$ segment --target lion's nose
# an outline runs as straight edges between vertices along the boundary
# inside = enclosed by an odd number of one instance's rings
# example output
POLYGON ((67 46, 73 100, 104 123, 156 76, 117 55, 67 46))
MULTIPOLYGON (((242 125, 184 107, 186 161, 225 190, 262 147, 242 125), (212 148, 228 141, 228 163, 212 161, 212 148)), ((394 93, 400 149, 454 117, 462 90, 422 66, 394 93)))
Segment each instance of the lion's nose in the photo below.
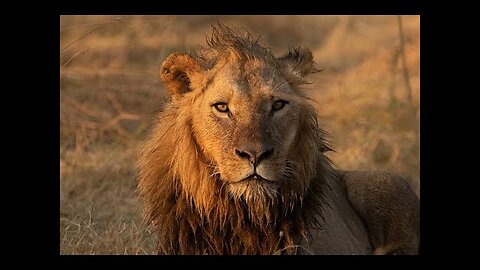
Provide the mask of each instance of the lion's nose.
POLYGON ((252 149, 235 149, 235 151, 236 155, 243 159, 248 159, 252 165, 257 166, 261 161, 269 158, 273 155, 274 151, 274 148, 270 146, 266 146, 258 150, 252 149))

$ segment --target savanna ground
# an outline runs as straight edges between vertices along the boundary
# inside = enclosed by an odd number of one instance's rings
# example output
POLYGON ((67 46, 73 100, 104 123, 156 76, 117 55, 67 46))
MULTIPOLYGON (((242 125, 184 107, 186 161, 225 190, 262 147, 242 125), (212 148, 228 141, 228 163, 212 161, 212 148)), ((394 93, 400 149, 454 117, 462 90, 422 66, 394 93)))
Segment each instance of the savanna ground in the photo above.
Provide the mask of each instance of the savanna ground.
POLYGON ((284 53, 289 45, 302 45, 311 49, 318 64, 323 70, 310 78, 314 83, 307 88, 318 110, 321 124, 329 133, 335 151, 328 155, 341 169, 383 169, 397 172, 408 178, 418 195, 420 186, 419 172, 420 24, 420 16, 402 16, 405 55, 402 55, 398 16, 60 16, 60 254, 156 254, 155 236, 141 222, 141 208, 136 195, 136 173, 135 160, 139 146, 149 129, 152 119, 168 98, 159 78, 159 66, 170 53, 205 46, 205 34, 210 32, 210 25, 219 20, 227 24, 250 29, 256 35, 262 34, 261 42, 274 50, 277 55, 284 53))

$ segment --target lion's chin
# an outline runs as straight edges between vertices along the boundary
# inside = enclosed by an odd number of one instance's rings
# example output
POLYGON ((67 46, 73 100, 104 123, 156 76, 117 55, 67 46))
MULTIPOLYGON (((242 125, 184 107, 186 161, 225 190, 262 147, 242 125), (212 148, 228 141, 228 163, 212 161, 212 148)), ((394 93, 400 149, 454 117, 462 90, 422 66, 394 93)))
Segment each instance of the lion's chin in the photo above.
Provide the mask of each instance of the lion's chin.
POLYGON ((246 200, 255 202, 262 201, 269 198, 274 198, 278 192, 278 182, 266 179, 257 175, 256 177, 254 176, 248 177, 239 181, 233 182, 228 185, 228 190, 230 195, 235 198, 238 199, 242 198, 246 200))

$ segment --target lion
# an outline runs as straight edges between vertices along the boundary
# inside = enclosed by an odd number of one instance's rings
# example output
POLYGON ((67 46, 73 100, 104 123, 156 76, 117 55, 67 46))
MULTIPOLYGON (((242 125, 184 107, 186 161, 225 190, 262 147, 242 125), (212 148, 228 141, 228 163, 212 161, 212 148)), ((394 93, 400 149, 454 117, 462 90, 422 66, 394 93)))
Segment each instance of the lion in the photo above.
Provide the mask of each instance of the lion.
POLYGON ((419 200, 403 177, 385 172, 351 172, 336 170, 325 153, 332 150, 326 139, 326 132, 319 127, 317 112, 302 89, 307 75, 319 71, 315 67, 312 53, 304 47, 291 47, 285 55, 277 58, 247 31, 244 35, 236 28, 218 24, 207 39, 208 47, 188 53, 173 53, 163 63, 160 70, 161 79, 171 97, 155 120, 153 127, 140 152, 138 160, 138 193, 144 206, 144 221, 152 225, 158 237, 158 254, 417 254, 419 245, 419 200))

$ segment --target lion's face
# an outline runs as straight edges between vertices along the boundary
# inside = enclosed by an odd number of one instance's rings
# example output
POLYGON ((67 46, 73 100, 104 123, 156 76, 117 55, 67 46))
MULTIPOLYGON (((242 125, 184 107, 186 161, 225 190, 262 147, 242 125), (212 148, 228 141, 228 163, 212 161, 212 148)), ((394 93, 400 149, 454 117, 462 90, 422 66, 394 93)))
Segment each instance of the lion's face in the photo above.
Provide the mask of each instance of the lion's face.
POLYGON ((303 83, 303 76, 312 71, 313 60, 311 52, 305 49, 295 50, 280 58, 276 58, 259 47, 242 47, 233 41, 229 49, 209 51, 199 56, 192 56, 184 54, 172 54, 162 65, 161 75, 164 83, 172 96, 172 102, 182 109, 182 115, 189 119, 192 135, 198 155, 203 158, 203 162, 212 168, 212 175, 225 185, 232 196, 256 199, 264 197, 274 197, 279 187, 287 182, 296 189, 301 190, 306 186, 303 182, 296 185, 291 183, 299 168, 305 173, 305 164, 296 162, 298 158, 293 154, 302 122, 307 114, 304 98, 299 95, 297 85, 303 83))
POLYGON ((245 62, 239 69, 238 63, 228 63, 218 70, 206 88, 204 93, 192 106, 192 127, 198 144, 216 168, 221 180, 228 184, 230 191, 242 193, 250 189, 257 189, 257 192, 272 190, 282 181, 289 177, 291 162, 289 154, 298 132, 298 125, 300 116, 299 101, 292 88, 281 74, 263 61, 253 59, 245 62))

